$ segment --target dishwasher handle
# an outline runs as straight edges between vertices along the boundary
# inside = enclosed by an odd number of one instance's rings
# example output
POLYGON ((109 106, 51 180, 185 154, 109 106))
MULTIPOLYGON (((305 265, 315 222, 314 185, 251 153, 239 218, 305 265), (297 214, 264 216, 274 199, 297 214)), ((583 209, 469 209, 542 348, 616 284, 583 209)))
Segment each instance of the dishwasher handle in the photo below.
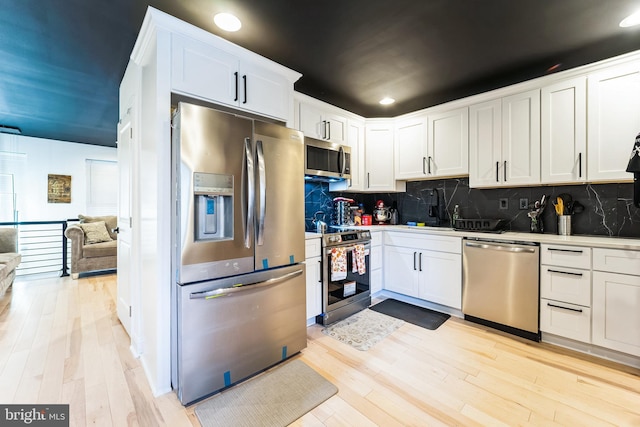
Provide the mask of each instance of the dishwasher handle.
POLYGON ((200 292, 195 292, 190 294, 190 299, 210 299, 224 296, 239 292, 278 284, 300 275, 304 272, 300 269, 284 275, 259 282, 244 284, 237 284, 232 286, 232 287, 200 292))
POLYGON ((474 242, 466 241, 465 246, 474 248, 495 250, 500 251, 520 253, 535 253, 537 248, 533 247, 519 246, 511 244, 505 244, 490 242, 474 242))

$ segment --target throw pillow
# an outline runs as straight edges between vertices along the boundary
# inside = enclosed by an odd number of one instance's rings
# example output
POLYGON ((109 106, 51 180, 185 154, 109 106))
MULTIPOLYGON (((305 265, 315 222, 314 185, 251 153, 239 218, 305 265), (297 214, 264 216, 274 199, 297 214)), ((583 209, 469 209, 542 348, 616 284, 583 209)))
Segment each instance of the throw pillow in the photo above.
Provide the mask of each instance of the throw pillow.
POLYGON ((101 216, 88 216, 80 214, 78 216, 79 220, 80 218, 80 223, 91 223, 95 222, 104 221, 108 232, 112 240, 117 240, 117 233, 111 231, 117 227, 117 218, 115 215, 101 216))
POLYGON ((104 221, 99 221, 88 223, 78 224, 83 230, 85 237, 84 244, 92 244, 96 243, 112 241, 112 240, 108 232, 104 221))

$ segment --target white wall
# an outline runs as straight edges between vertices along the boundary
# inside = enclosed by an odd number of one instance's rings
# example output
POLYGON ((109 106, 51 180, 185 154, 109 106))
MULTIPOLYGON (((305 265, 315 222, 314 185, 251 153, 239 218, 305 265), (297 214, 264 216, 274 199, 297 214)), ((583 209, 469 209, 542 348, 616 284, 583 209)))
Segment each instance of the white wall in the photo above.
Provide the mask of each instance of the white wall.
MULTIPOLYGON (((0 134, 0 174, 14 174, 18 221, 65 220, 69 218, 77 218, 78 214, 96 215, 109 214, 116 214, 117 206, 89 207, 87 183, 88 169, 87 160, 117 161, 117 148, 107 147, 14 135, 0 134), (71 203, 47 203, 48 174, 71 175, 71 203)), ((117 189, 117 176, 114 176, 112 185, 117 189)))

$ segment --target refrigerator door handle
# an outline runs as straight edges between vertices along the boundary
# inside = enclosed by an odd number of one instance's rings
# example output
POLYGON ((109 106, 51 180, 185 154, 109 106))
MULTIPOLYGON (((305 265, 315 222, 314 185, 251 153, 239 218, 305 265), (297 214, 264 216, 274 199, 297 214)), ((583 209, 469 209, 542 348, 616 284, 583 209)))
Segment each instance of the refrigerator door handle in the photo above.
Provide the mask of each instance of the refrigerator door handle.
POLYGON ((257 140, 256 146, 257 160, 258 176, 260 205, 257 229, 257 234, 256 245, 264 245, 264 228, 266 209, 266 174, 263 147, 263 143, 261 140, 257 140))
POLYGON ((254 166, 251 145, 251 141, 248 137, 244 139, 246 174, 243 174, 243 180, 246 180, 247 192, 243 192, 243 197, 246 198, 243 202, 245 222, 244 223, 244 244, 246 248, 251 248, 251 225, 254 219, 253 215, 255 208, 255 192, 254 171, 254 166))
POLYGON ((231 287, 218 289, 207 291, 190 293, 189 299, 211 299, 258 288, 276 285, 298 276, 303 273, 303 269, 300 269, 281 276, 258 282, 243 284, 236 284, 231 287))

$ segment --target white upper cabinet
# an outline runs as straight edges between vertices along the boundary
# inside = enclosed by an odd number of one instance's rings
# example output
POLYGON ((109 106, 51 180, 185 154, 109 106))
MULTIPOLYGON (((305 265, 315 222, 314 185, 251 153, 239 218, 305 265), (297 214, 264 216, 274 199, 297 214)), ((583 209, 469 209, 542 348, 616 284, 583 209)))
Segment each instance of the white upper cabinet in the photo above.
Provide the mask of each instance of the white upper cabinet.
POLYGON ((365 160, 364 191, 374 192, 387 191, 405 191, 407 184, 403 181, 396 181, 394 171, 394 124, 393 120, 382 120, 367 121, 365 127, 365 160))
POLYGON ((427 173, 437 177, 458 176, 467 175, 469 171, 468 167, 469 127, 468 119, 469 115, 468 107, 465 107, 428 115, 428 140, 427 173))
POLYGON ((636 135, 640 132, 640 63, 635 61, 631 63, 608 68, 602 71, 588 75, 588 110, 587 114, 588 122, 588 180, 592 182, 597 181, 616 181, 632 179, 632 175, 625 172, 636 135))
POLYGON ((277 72, 278 65, 256 55, 236 55, 199 40, 173 33, 172 38, 171 84, 173 92, 189 95, 194 97, 280 119, 286 121, 291 121, 290 107, 292 107, 293 85, 296 78, 292 79, 283 72, 277 72))
POLYGON ((528 185, 540 183, 540 91, 537 89, 470 106, 469 157, 469 181, 471 187, 488 187, 528 185))
POLYGON ((407 117, 399 119, 396 124, 396 179, 414 179, 437 178, 468 175, 468 107, 407 117))
POLYGON ((546 184, 575 183, 586 183, 587 175, 586 110, 586 76, 582 76, 560 82, 541 88, 541 183, 546 184))
POLYGON ((299 118, 300 130, 307 136, 314 138, 325 140, 336 143, 343 144, 347 144, 347 118, 333 112, 322 109, 313 105, 301 102, 299 108, 299 118))
POLYGON ((398 179, 403 179, 424 178, 428 177, 427 170, 427 118, 425 114, 413 117, 400 119, 396 122, 395 131, 395 177, 398 179))

